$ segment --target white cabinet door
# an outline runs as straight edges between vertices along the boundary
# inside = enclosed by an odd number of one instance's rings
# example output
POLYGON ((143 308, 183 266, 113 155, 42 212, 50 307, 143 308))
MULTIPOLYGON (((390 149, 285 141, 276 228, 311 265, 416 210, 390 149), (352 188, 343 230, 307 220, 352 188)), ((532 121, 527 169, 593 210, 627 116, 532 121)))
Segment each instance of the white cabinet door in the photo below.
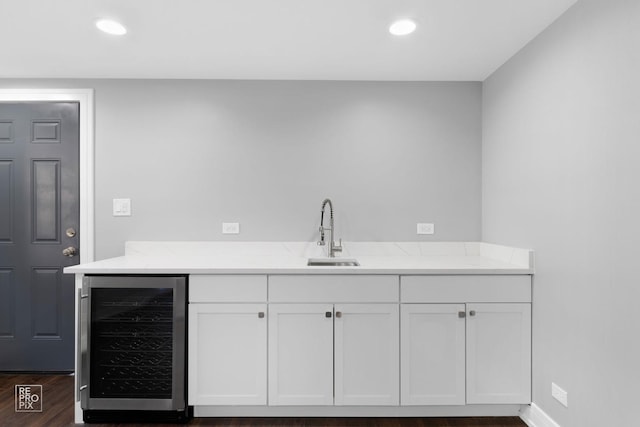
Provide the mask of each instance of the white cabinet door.
POLYGON ((267 350, 267 320, 265 314, 267 310, 266 304, 189 304, 189 362, 188 366, 189 390, 189 405, 265 405, 267 401, 267 368, 266 364, 267 350))
POLYGON ((398 405, 399 401, 399 317, 397 304, 335 304, 335 405, 398 405))
POLYGON ((401 310, 401 358, 402 405, 465 405, 465 304, 403 304, 401 310))
POLYGON ((486 304, 467 304, 467 404, 525 404, 531 402, 531 304, 486 304))
POLYGON ((333 306, 329 304, 270 304, 269 312, 269 405, 333 405, 333 306))

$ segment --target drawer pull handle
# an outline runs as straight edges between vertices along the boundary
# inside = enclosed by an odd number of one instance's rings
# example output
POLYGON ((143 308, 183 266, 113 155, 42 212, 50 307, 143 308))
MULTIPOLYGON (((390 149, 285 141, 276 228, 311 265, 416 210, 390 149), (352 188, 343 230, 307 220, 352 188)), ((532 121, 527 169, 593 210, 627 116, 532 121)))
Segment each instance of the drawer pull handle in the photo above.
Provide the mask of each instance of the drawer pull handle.
POLYGON ((325 317, 327 318, 331 318, 332 316, 332 312, 328 311, 325 313, 325 317))
POLYGON ((476 315, 476 311, 475 310, 471 310, 469 314, 471 315, 469 316, 474 316, 476 315))
POLYGON ((342 312, 338 311, 337 311, 335 315, 336 315, 336 318, 341 318, 342 316, 342 312))
POLYGON ((464 318, 466 317, 466 313, 463 311, 459 311, 458 313, 458 317, 460 318, 464 318))
POLYGON ((259 312, 258 315, 259 318, 263 318, 265 317, 265 313, 263 312, 259 312))

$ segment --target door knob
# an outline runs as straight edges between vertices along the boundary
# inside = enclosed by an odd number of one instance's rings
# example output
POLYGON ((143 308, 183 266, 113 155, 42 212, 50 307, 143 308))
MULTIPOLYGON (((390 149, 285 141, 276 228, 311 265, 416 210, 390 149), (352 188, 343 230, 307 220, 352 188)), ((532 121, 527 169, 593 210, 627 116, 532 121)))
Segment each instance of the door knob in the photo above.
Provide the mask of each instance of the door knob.
POLYGON ((77 254, 77 250, 75 247, 71 246, 66 248, 62 251, 62 252, 64 256, 71 257, 75 256, 77 254))

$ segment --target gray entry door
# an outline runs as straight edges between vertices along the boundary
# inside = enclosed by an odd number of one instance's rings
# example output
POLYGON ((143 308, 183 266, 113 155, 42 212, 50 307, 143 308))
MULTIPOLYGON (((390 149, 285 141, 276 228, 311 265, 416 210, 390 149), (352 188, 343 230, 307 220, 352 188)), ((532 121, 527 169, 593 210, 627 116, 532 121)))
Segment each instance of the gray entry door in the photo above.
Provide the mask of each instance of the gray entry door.
POLYGON ((65 248, 74 247, 79 251, 79 104, 75 102, 22 102, 18 103, 0 103, 0 371, 72 371, 74 366, 74 276, 63 274, 63 267, 79 263, 79 255, 67 256, 62 253, 65 248))

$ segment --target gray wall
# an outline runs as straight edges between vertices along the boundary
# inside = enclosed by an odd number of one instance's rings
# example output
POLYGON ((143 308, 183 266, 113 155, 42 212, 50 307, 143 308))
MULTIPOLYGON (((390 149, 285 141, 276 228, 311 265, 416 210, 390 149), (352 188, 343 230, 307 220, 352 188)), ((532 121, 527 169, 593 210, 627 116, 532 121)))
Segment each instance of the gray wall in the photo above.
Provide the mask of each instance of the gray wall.
POLYGON ((483 86, 483 240, 536 249, 536 271, 533 302, 534 402, 563 427, 629 426, 638 425, 636 410, 640 377, 640 324, 637 303, 640 299, 640 267, 638 245, 640 237, 640 4, 637 0, 581 0, 541 35, 488 79, 483 86), (550 397, 552 380, 568 391, 569 408, 565 408, 550 397))
POLYGON ((321 201, 330 196, 336 209, 337 236, 347 240, 399 241, 404 240, 477 241, 480 237, 481 181, 481 83, 427 83, 123 80, 34 81, 0 80, 0 87, 86 87, 95 88, 96 114, 96 255, 98 259, 121 255, 125 240, 317 240, 321 201), (111 199, 131 197, 133 217, 111 217, 111 199), (423 237, 416 236, 416 222, 435 222, 436 235, 423 237), (240 236, 221 235, 221 222, 241 222, 240 236))

